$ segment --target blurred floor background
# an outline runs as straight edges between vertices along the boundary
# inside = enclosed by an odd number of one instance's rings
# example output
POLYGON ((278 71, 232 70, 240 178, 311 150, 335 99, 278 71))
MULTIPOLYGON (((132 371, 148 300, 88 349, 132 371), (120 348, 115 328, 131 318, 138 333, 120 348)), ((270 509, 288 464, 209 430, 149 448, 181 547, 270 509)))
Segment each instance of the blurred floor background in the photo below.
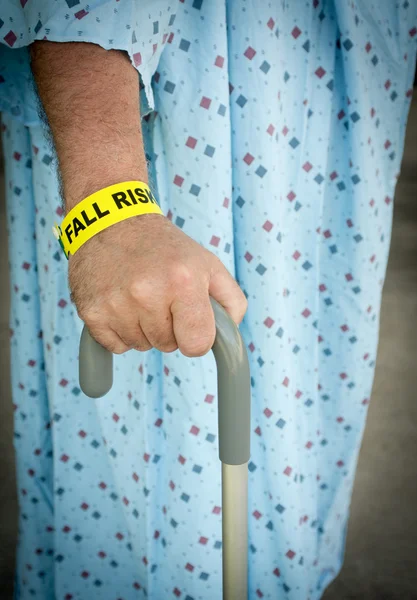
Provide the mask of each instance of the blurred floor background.
MULTIPOLYGON (((360 456, 352 504, 345 563, 341 574, 325 594, 325 600, 417 600, 417 98, 415 94, 409 118, 405 151, 400 179, 396 190, 393 234, 388 273, 384 289, 379 350, 373 391, 366 430, 360 456)), ((10 390, 8 332, 9 291, 7 257, 7 248, 3 174, 0 172, 0 599, 11 600, 17 523, 17 508, 12 437, 13 426, 12 422, 13 410, 10 390)))

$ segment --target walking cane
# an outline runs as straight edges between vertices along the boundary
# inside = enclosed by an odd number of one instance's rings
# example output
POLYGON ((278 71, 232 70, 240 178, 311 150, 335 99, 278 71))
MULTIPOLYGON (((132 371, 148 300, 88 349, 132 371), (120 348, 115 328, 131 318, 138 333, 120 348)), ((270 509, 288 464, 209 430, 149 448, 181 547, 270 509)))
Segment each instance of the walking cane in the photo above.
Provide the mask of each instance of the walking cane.
MULTIPOLYGON (((222 463, 222 524, 223 600, 247 600, 247 589, 248 571, 247 567, 248 547, 247 507, 248 499, 248 464, 250 452, 250 379, 247 353, 238 329, 226 311, 215 301, 211 298, 216 324, 216 338, 212 349, 217 363, 218 394, 219 456, 222 463)), ((111 389, 113 377, 112 354, 99 345, 89 334, 85 326, 80 339, 79 370, 80 386, 86 395, 93 398, 101 397, 111 389)))

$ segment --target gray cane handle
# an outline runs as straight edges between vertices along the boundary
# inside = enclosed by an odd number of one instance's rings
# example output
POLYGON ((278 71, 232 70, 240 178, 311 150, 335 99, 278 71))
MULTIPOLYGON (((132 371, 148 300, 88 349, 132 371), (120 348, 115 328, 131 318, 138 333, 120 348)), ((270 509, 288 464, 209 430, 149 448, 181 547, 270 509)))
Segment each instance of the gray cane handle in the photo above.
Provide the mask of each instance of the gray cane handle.
MULTIPOLYGON (((217 366, 218 386, 219 453, 221 462, 231 465, 237 465, 245 463, 249 460, 250 452, 250 374, 247 353, 241 336, 237 327, 228 314, 215 300, 211 299, 216 323, 216 338, 212 349, 214 354, 217 366)), ((91 398, 98 398, 104 396, 111 388, 113 380, 113 356, 90 336, 88 329, 84 326, 80 341, 79 364, 79 380, 82 391, 91 398)))

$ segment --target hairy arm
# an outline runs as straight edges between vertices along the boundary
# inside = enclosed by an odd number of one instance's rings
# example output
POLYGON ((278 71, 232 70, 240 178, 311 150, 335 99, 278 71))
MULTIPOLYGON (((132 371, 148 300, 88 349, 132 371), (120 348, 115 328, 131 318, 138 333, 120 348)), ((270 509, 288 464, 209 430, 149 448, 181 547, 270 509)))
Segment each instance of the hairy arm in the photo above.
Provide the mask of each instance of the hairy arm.
MULTIPOLYGON (((176 227, 162 215, 148 214, 131 218, 113 225, 90 239, 69 259, 69 284, 78 313, 85 322, 94 338, 111 352, 121 353, 133 348, 144 350, 154 347, 167 352, 177 349, 190 356, 201 356, 211 348, 215 335, 214 317, 209 300, 209 294, 219 301, 238 323, 246 310, 246 299, 236 283, 219 260, 176 227)), ((50 126, 57 154, 66 210, 96 191, 112 184, 133 180, 147 181, 147 167, 144 153, 139 110, 139 75, 125 54, 119 51, 108 51, 90 43, 54 43, 40 40, 31 47, 32 67, 40 98, 50 126)))
POLYGON ((63 187, 63 194, 67 211, 88 195, 111 184, 129 180, 139 180, 147 182, 147 171, 142 138, 139 105, 139 76, 126 54, 116 50, 107 51, 97 45, 86 43, 59 43, 39 41, 31 45, 32 68, 41 101, 49 122, 58 158, 63 187))

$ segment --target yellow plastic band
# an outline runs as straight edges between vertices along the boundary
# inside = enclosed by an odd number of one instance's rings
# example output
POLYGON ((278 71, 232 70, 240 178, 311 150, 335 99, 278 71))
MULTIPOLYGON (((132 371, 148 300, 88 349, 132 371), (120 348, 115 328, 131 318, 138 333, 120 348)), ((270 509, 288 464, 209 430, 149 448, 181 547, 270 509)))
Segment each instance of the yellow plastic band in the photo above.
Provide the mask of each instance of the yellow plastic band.
POLYGON ((150 213, 163 214, 150 189, 145 183, 138 181, 130 181, 113 185, 96 192, 77 204, 67 215, 60 226, 55 226, 54 233, 64 251, 65 255, 74 254, 85 242, 98 233, 110 226, 131 217, 150 213))

